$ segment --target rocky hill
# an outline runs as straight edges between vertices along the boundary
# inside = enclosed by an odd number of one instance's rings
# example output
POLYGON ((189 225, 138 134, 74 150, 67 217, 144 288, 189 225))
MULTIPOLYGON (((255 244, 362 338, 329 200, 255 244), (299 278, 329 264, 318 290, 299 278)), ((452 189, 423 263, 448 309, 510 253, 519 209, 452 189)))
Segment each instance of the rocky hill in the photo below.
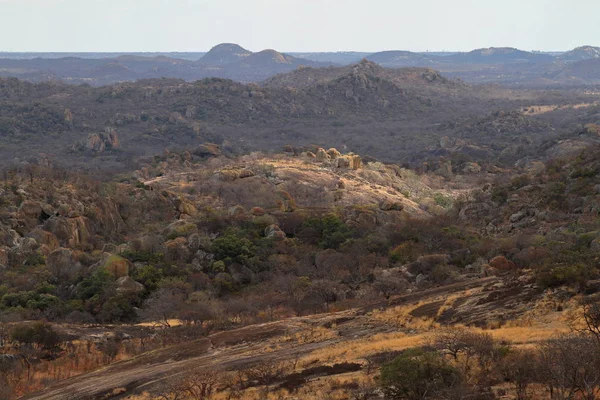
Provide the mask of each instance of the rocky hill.
POLYGON ((551 56, 546 54, 532 53, 514 48, 504 47, 500 48, 493 47, 487 48, 477 49, 467 53, 460 53, 446 57, 444 61, 449 62, 471 64, 499 64, 522 63, 536 63, 551 62, 554 58, 551 56))
POLYGON ((202 64, 215 65, 220 65, 233 64, 242 61, 247 57, 253 53, 236 44, 224 43, 225 44, 220 44, 214 47, 197 62, 202 64))
MULTIPOLYGON (((208 391, 251 398, 259 391, 319 399, 324 381, 343 399, 359 390, 375 395, 387 386, 372 377, 408 350, 424 349, 443 358, 457 338, 487 343, 466 370, 462 390, 499 397, 515 391, 515 380, 503 366, 523 348, 542 353, 581 319, 581 310, 597 301, 599 271, 598 174, 600 163, 596 149, 568 158, 530 165, 523 175, 500 170, 492 183, 485 171, 460 190, 461 181, 387 165, 334 149, 286 147, 283 154, 268 156, 255 153, 237 157, 224 157, 222 148, 206 142, 193 151, 152 156, 141 169, 105 184, 47 166, 7 169, 0 208, 0 275, 3 283, 0 301, 1 314, 69 323, 49 325, 8 323, 12 342, 22 343, 27 326, 64 336, 55 348, 33 347, 29 370, 20 364, 21 346, 8 347, 9 354, 0 361, 19 377, 32 372, 26 386, 6 385, 2 393, 11 398, 16 387, 30 399, 50 399, 62 396, 168 396, 193 382, 211 382, 208 391), (469 379, 483 379, 475 365, 485 361, 490 348, 498 352, 485 375, 485 387, 471 384, 469 379), (51 365, 66 374, 44 379, 43 371, 51 365), (147 325, 97 325, 82 322, 139 322, 147 325), (84 374, 84 362, 96 367, 84 374)), ((456 369, 452 356, 439 359, 456 369)), ((592 336, 585 348, 596 349, 592 336)))
POLYGON ((583 60, 600 58, 600 47, 588 46, 581 46, 567 52, 561 55, 558 59, 568 62, 574 62, 583 60))
POLYGON ((368 55, 367 59, 385 67, 392 68, 415 66, 423 67, 429 65, 435 65, 444 62, 436 57, 431 57, 416 53, 405 51, 384 51, 368 55))

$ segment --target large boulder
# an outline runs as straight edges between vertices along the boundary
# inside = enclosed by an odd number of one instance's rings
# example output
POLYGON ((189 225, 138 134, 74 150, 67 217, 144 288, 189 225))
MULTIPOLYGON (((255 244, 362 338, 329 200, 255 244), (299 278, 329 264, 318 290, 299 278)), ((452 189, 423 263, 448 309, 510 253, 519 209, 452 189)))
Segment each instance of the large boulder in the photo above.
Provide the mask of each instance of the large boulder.
POLYGON ((346 169, 350 167, 350 159, 349 157, 341 156, 343 157, 338 157, 336 160, 336 167, 339 168, 346 169))
POLYGON ((60 245, 58 238, 52 232, 45 231, 40 228, 37 228, 28 234, 28 236, 36 240, 39 244, 43 246, 51 252, 57 249, 60 245))
POLYGON ((505 257, 503 256, 497 256, 490 260, 489 265, 499 271, 511 271, 516 269, 516 265, 505 257))
POLYGON ((190 251, 186 237, 180 237, 168 241, 164 244, 165 248, 165 255, 167 259, 173 262, 185 262, 190 256, 190 251))
POLYGON ((319 148, 316 153, 316 159, 319 163, 320 162, 328 161, 330 158, 329 154, 322 148, 319 148))
POLYGON ((404 207, 402 203, 388 199, 384 199, 379 203, 379 208, 384 211, 402 211, 404 207))
POLYGON ((61 245, 73 248, 87 247, 92 244, 93 236, 93 232, 92 225, 88 218, 80 216, 71 218, 59 216, 57 217, 52 217, 45 222, 43 229, 44 230, 53 234, 57 237, 61 245))
POLYGON ((30 200, 25 200, 20 204, 18 212, 18 216, 21 218, 35 219, 39 218, 42 214, 43 210, 42 211, 42 206, 39 202, 30 200))
POLYGON ((217 144, 209 143, 206 143, 199 145, 193 152, 195 155, 203 157, 209 157, 213 156, 214 157, 219 156, 223 153, 222 152, 220 148, 217 144))
POLYGON ((362 160, 360 156, 356 155, 351 155, 350 158, 350 168, 354 170, 361 168, 362 164, 362 160))
POLYGON ((80 268, 79 264, 75 259, 72 250, 65 248, 59 248, 47 255, 46 261, 46 265, 51 274, 60 280, 65 279, 71 279, 78 273, 80 268))
POLYGON ((8 257, 9 253, 9 249, 6 247, 0 247, 0 270, 4 269, 8 266, 9 262, 9 258, 8 257))
POLYGON ((327 153, 331 159, 336 159, 340 157, 341 157, 341 153, 336 149, 334 148, 330 148, 327 152, 327 153))
POLYGON ((147 253, 158 253, 163 251, 163 239, 160 235, 154 234, 148 234, 136 239, 131 242, 131 247, 136 251, 147 253))
POLYGON ((116 255, 109 255, 104 262, 104 269, 112 275, 118 278, 128 276, 133 267, 132 263, 128 260, 120 256, 116 255))
POLYGON ((128 276, 124 276, 116 280, 116 291, 120 293, 127 294, 133 294, 137 295, 143 293, 145 289, 144 285, 134 280, 128 276))
POLYGON ((277 202, 281 211, 286 212, 291 212, 295 211, 296 207, 296 204, 292 196, 287 192, 282 190, 279 190, 275 193, 277 197, 277 202))
POLYGON ((267 227, 266 226, 264 233, 265 237, 268 238, 272 238, 276 240, 282 240, 286 238, 286 234, 282 231, 278 225, 271 225, 267 227))
POLYGON ((198 228, 196 224, 189 222, 185 220, 177 220, 169 225, 166 229, 165 234, 169 239, 173 239, 177 237, 186 237, 190 235, 198 232, 198 228))

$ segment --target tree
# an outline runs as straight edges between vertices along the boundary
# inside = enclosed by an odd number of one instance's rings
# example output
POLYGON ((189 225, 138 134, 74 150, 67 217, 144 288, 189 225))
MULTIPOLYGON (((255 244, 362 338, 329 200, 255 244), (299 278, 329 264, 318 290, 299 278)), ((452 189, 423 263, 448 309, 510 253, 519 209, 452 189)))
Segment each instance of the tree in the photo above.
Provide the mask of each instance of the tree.
POLYGON ((583 317, 584 327, 576 330, 580 332, 580 333, 589 334, 594 337, 600 346, 600 302, 593 302, 595 303, 586 304, 583 309, 583 317))
POLYGON ((44 322, 38 322, 31 324, 26 324, 18 325, 11 331, 11 339, 16 342, 26 346, 30 346, 34 345, 43 350, 53 350, 62 342, 61 338, 57 331, 50 325, 44 322))
POLYGON ((178 290, 173 288, 164 288, 164 287, 157 290, 145 301, 143 309, 139 312, 141 317, 158 325, 167 328, 171 327, 170 320, 176 318, 185 306, 185 294, 178 290))
POLYGON ((536 381, 537 363, 537 355, 534 351, 526 350, 512 350, 503 361, 500 368, 501 368, 504 378, 515 386, 516 400, 527 400, 529 397, 527 390, 530 384, 536 381))
POLYGON ((600 348, 594 338, 577 335, 564 335, 555 339, 549 340, 541 344, 539 348, 540 357, 537 367, 541 381, 547 385, 555 399, 572 399, 577 397, 588 400, 597 399, 600 395, 600 348))
POLYGON ((448 398, 459 389, 462 383, 462 377, 458 370, 449 364, 439 353, 426 351, 419 349, 409 349, 391 362, 384 365, 381 369, 380 383, 387 399, 412 399, 419 400, 448 398))
POLYGON ((407 283, 404 279, 390 275, 388 276, 380 276, 373 282, 373 286, 388 302, 392 295, 402 293, 407 290, 407 283))

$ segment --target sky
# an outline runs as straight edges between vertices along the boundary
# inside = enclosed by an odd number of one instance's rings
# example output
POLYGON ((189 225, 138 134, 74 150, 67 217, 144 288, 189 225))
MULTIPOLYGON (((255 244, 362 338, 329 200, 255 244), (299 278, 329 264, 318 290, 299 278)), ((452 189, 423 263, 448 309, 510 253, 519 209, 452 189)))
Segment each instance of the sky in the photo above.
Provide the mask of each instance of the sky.
POLYGON ((252 51, 270 48, 288 52, 409 50, 414 51, 468 51, 476 48, 508 46, 528 50, 555 51, 567 50, 582 45, 600 45, 600 0, 79 0, 0 0, 0 51, 75 52, 127 52, 206 51, 216 44, 227 42, 236 43, 252 51))

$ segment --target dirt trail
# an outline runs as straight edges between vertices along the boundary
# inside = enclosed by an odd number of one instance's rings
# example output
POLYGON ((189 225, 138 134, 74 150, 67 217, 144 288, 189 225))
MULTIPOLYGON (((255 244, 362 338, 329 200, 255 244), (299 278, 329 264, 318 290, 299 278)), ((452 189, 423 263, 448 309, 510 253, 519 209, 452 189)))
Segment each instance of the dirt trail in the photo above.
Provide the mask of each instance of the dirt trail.
MULTIPOLYGON (((160 385, 162 381, 176 376, 193 368, 232 370, 240 369, 267 359, 285 360, 342 342, 371 336, 379 332, 398 330, 383 323, 375 323, 367 317, 370 310, 384 307, 386 303, 378 303, 367 307, 328 314, 292 318, 281 321, 249 326, 225 332, 221 332, 186 343, 146 353, 131 359, 115 363, 99 370, 77 376, 61 382, 39 393, 31 394, 23 398, 32 400, 93 399, 119 398, 123 396, 142 392, 160 385), (286 336, 318 326, 325 326, 336 323, 340 335, 319 342, 299 343, 295 340, 283 340, 286 336), (120 395, 112 395, 113 389, 126 388, 120 395), (351 335, 343 334, 351 331, 351 335)), ((466 289, 485 286, 498 280, 492 277, 457 283, 397 297, 389 305, 395 305, 423 300, 444 294, 449 294, 466 289)))

